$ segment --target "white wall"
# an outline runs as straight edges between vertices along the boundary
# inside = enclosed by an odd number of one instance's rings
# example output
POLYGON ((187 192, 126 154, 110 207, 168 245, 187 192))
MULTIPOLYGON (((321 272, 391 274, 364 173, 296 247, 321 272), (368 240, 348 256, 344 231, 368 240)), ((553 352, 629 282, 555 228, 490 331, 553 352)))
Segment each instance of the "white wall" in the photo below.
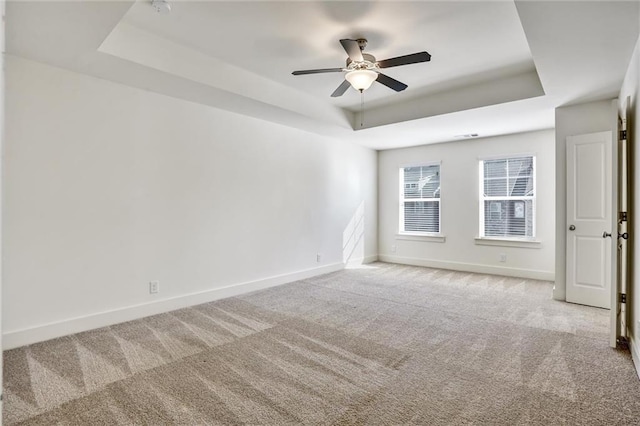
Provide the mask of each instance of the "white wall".
POLYGON ((628 208, 630 212, 629 229, 630 238, 628 244, 630 259, 630 269, 629 280, 627 284, 627 309, 628 315, 627 320, 628 328, 627 332, 629 337, 631 350, 636 368, 640 377, 640 291, 638 291, 640 280, 640 264, 640 249, 638 245, 639 237, 637 232, 640 215, 639 203, 640 197, 640 173, 636 170, 640 164, 640 149, 636 148, 640 140, 640 111, 638 107, 640 79, 640 40, 639 38, 622 87, 619 96, 619 107, 621 112, 626 111, 626 100, 628 95, 631 99, 631 110, 629 116, 630 121, 627 125, 629 130, 630 152, 630 165, 629 170, 631 181, 629 192, 628 208))
POLYGON ((86 329, 341 268, 346 257, 375 259, 377 248, 376 151, 266 122, 74 73, 10 56, 7 71, 7 131, 3 181, 5 198, 3 223, 5 230, 3 325, 7 347, 86 329), (149 295, 148 282, 160 280, 160 294, 149 295))
POLYGON ((612 101, 607 100, 556 108, 556 133, 555 140, 556 152, 555 156, 556 168, 556 250, 554 299, 561 300, 566 300, 566 235, 567 231, 566 208, 566 137, 571 136, 612 130, 614 113, 612 109, 612 101))
POLYGON ((547 279, 552 280, 554 269, 554 161, 554 130, 536 132, 384 151, 379 152, 378 170, 379 174, 379 230, 379 259, 387 261, 468 271, 547 279), (514 155, 523 153, 535 154, 537 158, 537 239, 541 243, 534 248, 477 245, 475 239, 479 233, 479 212, 478 175, 479 159, 499 155, 514 155), (398 237, 399 205, 399 168, 404 166, 441 161, 441 229, 446 238, 445 242, 407 240, 398 237), (507 262, 499 262, 501 253, 507 254, 507 262))

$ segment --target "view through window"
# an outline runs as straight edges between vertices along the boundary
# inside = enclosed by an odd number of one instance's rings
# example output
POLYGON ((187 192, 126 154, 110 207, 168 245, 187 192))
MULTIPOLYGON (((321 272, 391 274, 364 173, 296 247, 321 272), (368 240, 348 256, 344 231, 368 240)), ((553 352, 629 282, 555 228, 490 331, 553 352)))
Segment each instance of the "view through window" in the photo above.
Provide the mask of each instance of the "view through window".
POLYGON ((405 167, 400 169, 400 233, 433 234, 440 233, 440 164, 430 164, 413 167, 405 167))
POLYGON ((481 184, 480 197, 481 202, 480 213, 480 237, 531 238, 535 236, 535 156, 522 156, 480 161, 480 180, 481 184))

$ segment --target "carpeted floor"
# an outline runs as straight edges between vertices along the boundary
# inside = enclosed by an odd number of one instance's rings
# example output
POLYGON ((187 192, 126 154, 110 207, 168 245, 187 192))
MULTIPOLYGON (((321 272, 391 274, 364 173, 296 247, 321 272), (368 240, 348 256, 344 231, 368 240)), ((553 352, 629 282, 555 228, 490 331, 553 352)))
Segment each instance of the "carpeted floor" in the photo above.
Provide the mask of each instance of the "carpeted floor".
POLYGON ((550 300, 552 283, 378 263, 244 295, 4 352, 4 425, 168 425, 248 424, 253 425, 456 425, 469 424, 492 425, 640 425, 640 384, 628 353, 607 347, 608 311, 550 300))

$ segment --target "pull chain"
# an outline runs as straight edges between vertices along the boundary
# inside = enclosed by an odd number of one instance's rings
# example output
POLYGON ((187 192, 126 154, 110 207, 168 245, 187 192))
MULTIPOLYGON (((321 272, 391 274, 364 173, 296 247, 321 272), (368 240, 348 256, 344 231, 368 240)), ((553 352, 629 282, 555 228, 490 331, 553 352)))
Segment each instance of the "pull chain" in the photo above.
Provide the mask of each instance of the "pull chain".
POLYGON ((360 122, 361 127, 363 127, 364 115, 364 106, 363 108, 364 100, 364 91, 362 90, 360 90, 361 96, 361 124, 360 122))

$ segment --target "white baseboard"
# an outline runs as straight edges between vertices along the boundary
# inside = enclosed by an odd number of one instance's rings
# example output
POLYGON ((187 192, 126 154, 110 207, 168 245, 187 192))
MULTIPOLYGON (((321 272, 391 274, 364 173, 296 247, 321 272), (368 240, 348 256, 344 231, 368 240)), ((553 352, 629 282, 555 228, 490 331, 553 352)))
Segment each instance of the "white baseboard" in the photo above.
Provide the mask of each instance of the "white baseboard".
POLYGON ((349 259, 346 265, 347 268, 370 263, 374 262, 378 260, 378 255, 373 255, 369 256, 366 256, 353 259, 349 259))
POLYGON ((628 333, 627 335, 629 340, 629 346, 634 366, 639 379, 640 379, 640 346, 638 346, 639 342, 634 339, 632 334, 628 333))
POLYGON ((236 284, 214 289, 175 297, 98 313, 64 320, 24 329, 6 332, 2 336, 3 349, 6 350, 76 333, 90 330, 183 308, 243 294, 284 284, 343 269, 345 265, 340 262, 319 267, 266 278, 254 281, 236 284))
POLYGON ((498 275, 513 277, 552 281, 556 278, 554 271, 547 271, 495 266, 458 262, 434 260, 385 255, 379 255, 378 259, 384 262, 426 267, 459 271, 487 274, 498 275))

